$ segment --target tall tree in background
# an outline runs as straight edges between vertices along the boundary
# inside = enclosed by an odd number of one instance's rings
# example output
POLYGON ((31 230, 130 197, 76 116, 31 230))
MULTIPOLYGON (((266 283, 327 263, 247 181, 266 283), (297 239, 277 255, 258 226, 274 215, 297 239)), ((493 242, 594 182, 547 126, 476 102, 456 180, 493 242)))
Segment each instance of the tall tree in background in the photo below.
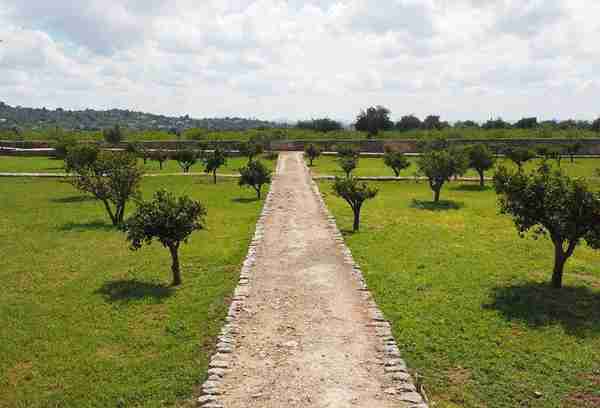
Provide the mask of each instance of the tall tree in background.
POLYGON ((392 129, 394 125, 389 116, 391 111, 382 106, 376 106, 374 107, 370 107, 360 112, 357 118, 355 125, 356 130, 368 132, 368 137, 372 137, 378 134, 379 131, 388 130, 392 129))
POLYGON ((103 136, 106 142, 113 145, 116 144, 120 143, 124 138, 124 136, 123 132, 118 124, 113 127, 114 128, 106 129, 103 132, 103 136))
POLYGON ((413 115, 404 116, 396 123, 395 128, 400 131, 406 131, 415 130, 420 128, 422 124, 421 120, 417 117, 413 115))

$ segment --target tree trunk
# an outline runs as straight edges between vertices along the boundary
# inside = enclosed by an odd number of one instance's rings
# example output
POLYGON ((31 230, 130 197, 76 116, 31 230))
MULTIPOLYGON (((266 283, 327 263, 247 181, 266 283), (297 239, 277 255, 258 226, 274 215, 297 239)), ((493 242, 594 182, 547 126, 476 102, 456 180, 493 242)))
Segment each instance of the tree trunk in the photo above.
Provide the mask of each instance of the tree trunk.
POLYGON ((313 162, 314 158, 309 158, 310 163, 310 167, 313 167, 313 162))
POLYGON ((564 266, 567 260, 568 259, 566 255, 563 251, 562 244, 555 242, 554 244, 555 248, 555 252, 554 267, 552 278, 552 286, 555 288, 562 288, 562 281, 564 269, 564 266))
POLYGON ((164 169, 163 168, 163 162, 161 161, 160 160, 159 165, 160 170, 164 169))
POLYGON ((357 209, 353 209, 354 216, 353 227, 353 232, 355 232, 359 231, 360 223, 360 208, 355 208, 357 209))
POLYGON ((180 268, 178 256, 178 250, 179 244, 173 244, 168 246, 169 248, 172 260, 172 271, 173 277, 172 286, 177 286, 182 283, 181 278, 180 268))
POLYGON ((437 203, 439 202, 440 196, 440 188, 435 188, 434 191, 434 202, 437 203))
POLYGON ((484 173, 483 171, 479 171, 480 183, 480 187, 483 189, 485 185, 484 177, 484 173))
POLYGON ((573 163, 574 163, 574 156, 572 155, 570 155, 570 162, 573 163))
POLYGON ((105 206, 107 213, 108 213, 110 218, 113 225, 118 225, 117 219, 113 213, 109 203, 108 200, 102 200, 105 206))
POLYGON ((123 223, 124 217, 124 213, 126 205, 126 202, 123 202, 117 206, 116 215, 116 217, 115 217, 118 224, 120 225, 123 223))
POLYGON ((260 201, 261 197, 261 187, 263 186, 257 186, 259 187, 255 187, 255 189, 257 193, 257 197, 260 201))
POLYGON ((394 174, 395 172, 395 177, 399 177, 400 173, 398 169, 394 168, 393 167, 394 174))
POLYGON ((217 174, 215 169, 213 172, 213 183, 216 184, 217 184, 217 174))

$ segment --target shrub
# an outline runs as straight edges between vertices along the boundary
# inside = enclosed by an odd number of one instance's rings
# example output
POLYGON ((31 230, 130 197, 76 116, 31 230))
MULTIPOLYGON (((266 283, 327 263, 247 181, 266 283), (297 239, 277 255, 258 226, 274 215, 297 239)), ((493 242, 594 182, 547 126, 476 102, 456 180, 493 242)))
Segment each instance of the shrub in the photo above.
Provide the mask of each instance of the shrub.
POLYGON ((79 190, 90 194, 103 203, 113 225, 120 225, 123 221, 126 204, 129 199, 139 197, 139 188, 143 174, 143 170, 137 166, 137 159, 134 155, 124 152, 103 151, 98 154, 97 158, 91 165, 77 168, 74 177, 68 179, 70 183, 79 190))
POLYGON ((399 177, 401 171, 409 167, 411 163, 403 153, 389 148, 386 148, 383 159, 386 166, 392 169, 396 177, 399 177))
POLYGON ((156 161, 160 164, 159 165, 160 170, 164 169, 163 168, 163 163, 167 161, 168 160, 170 156, 168 151, 159 149, 151 152, 150 155, 151 160, 156 161))
POLYGON ((174 160, 176 160, 178 164, 182 169, 184 173, 188 173, 190 169, 193 165, 197 163, 198 158, 198 154, 194 150, 190 149, 180 149, 175 152, 173 156, 174 160))
POLYGON ((61 135, 56 138, 56 140, 51 143, 51 147, 54 148, 54 154, 56 158, 61 159, 65 159, 69 149, 77 144, 75 138, 69 135, 61 135))
POLYGON ((494 178, 495 189, 500 196, 499 203, 501 213, 511 215, 520 236, 531 229, 536 236, 548 234, 554 246, 554 266, 552 278, 552 287, 561 288, 565 263, 582 240, 586 240, 589 245, 595 248, 600 248, 600 194, 591 191, 583 180, 570 178, 559 171, 550 171, 547 166, 542 166, 539 171, 529 174, 519 171, 512 173, 503 167, 498 170, 494 178))
POLYGON ((226 162, 226 156, 225 152, 221 149, 217 147, 213 151, 204 153, 202 159, 205 166, 205 173, 212 173, 214 185, 217 183, 217 171, 219 167, 223 166, 226 162))
POLYGON ((321 151, 317 146, 313 144, 309 144, 305 149, 305 153, 306 155, 309 159, 309 164, 312 168, 314 160, 318 158, 320 156, 321 152, 321 151))
POLYGON ((357 147, 353 146, 345 145, 341 145, 336 147, 337 155, 339 158, 348 157, 353 157, 358 158, 360 155, 360 151, 357 147))
POLYGON ((566 154, 570 157, 570 162, 574 164, 574 156, 583 148, 583 144, 580 142, 574 142, 566 145, 565 144, 564 150, 566 154))
POLYGON ((333 186, 333 191, 335 195, 345 200, 350 206, 353 212, 353 232, 358 231, 360 226, 360 215, 363 204, 366 200, 374 198, 377 194, 379 190, 369 187, 367 183, 361 182, 359 183, 356 179, 350 178, 342 179, 336 177, 333 186))
POLYGON ((165 247, 169 249, 172 260, 172 272, 173 278, 172 285, 176 286, 182 284, 178 251, 181 243, 186 243, 191 233, 197 230, 204 229, 206 210, 200 202, 193 200, 186 196, 176 197, 165 190, 160 190, 155 193, 152 201, 140 202, 135 212, 124 225, 124 229, 127 233, 127 239, 130 243, 130 249, 134 251, 140 249, 144 243, 150 245, 155 238, 165 247))
POLYGON ((242 186, 248 186, 252 187, 256 191, 258 200, 261 198, 261 190, 263 185, 271 183, 271 171, 267 168, 259 161, 250 161, 246 167, 239 169, 240 174, 239 185, 242 186))

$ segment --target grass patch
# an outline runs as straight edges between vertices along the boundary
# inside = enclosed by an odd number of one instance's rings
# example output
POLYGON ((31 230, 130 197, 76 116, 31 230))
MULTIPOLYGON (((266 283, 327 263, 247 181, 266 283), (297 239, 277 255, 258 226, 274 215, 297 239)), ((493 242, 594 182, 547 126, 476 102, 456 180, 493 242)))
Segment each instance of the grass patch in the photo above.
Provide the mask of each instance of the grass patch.
MULTIPOLYGON (((345 235, 346 241, 363 270, 367 281, 386 318, 390 320, 400 348, 409 365, 423 375, 427 391, 439 407, 588 407, 599 400, 598 375, 600 371, 600 253, 581 245, 566 265, 564 288, 556 291, 549 286, 553 260, 553 248, 549 240, 520 239, 509 217, 498 215, 495 192, 463 189, 453 182, 442 189, 442 199, 450 203, 464 203, 460 207, 446 211, 425 211, 422 207, 432 196, 426 183, 401 182, 396 183, 378 183, 379 195, 364 206, 360 233, 345 235)), ((320 188, 341 229, 351 228, 352 214, 348 205, 331 194, 331 182, 320 182, 320 188)))
MULTIPOLYGON (((28 157, 6 156, 0 156, 0 172, 29 172, 52 173, 59 173, 64 172, 63 161, 55 158, 47 157, 28 157)), ((163 170, 160 170, 159 163, 151 160, 147 160, 146 165, 140 158, 139 163, 143 165, 145 169, 148 173, 179 173, 183 171, 175 160, 169 160, 163 163, 163 170)), ((239 174, 238 169, 246 165, 248 160, 244 157, 229 157, 225 166, 218 169, 218 174, 239 174)), ((269 160, 262 157, 259 159, 269 168, 274 170, 276 162, 275 160, 269 160)), ((199 173, 204 171, 204 166, 200 163, 196 163, 190 171, 199 173)))
POLYGON ((171 280, 169 252, 156 243, 137 252, 129 251, 124 234, 112 228, 100 203, 82 198, 69 184, 53 180, 20 178, 3 179, 0 184, 0 234, 2 266, 0 272, 3 288, 0 317, 0 407, 159 407, 179 405, 193 394, 194 387, 205 377, 208 357, 225 316, 229 298, 235 285, 262 203, 254 199, 254 193, 238 187, 235 180, 225 180, 216 185, 202 177, 145 178, 142 188, 146 199, 156 190, 165 187, 177 194, 185 193, 203 202, 208 209, 207 230, 195 232, 181 250, 183 285, 178 290, 167 286, 171 280))
MULTIPOLYGON (((577 158, 574 163, 570 163, 568 159, 562 159, 561 167, 566 173, 572 176, 583 177, 597 177, 596 170, 600 168, 600 158, 577 158)), ((395 175, 389 167, 385 166, 382 157, 360 157, 357 169, 352 173, 356 176, 368 177, 385 176, 391 177, 395 175)), ((331 175, 344 176, 344 172, 340 168, 337 161, 337 156, 320 156, 311 168, 314 175, 331 175)), ((400 176, 407 177, 413 177, 418 169, 415 157, 409 157, 411 166, 401 171, 400 176)), ((534 170, 539 164, 540 160, 533 160, 524 166, 526 171, 534 170)), ((500 158, 497 163, 502 164, 510 168, 517 168, 511 161, 500 158)), ((474 170, 470 169, 464 176, 476 178, 480 177, 474 170)), ((487 171, 486 177, 493 176, 494 171, 487 171)), ((557 166, 553 161, 552 166, 557 166)))

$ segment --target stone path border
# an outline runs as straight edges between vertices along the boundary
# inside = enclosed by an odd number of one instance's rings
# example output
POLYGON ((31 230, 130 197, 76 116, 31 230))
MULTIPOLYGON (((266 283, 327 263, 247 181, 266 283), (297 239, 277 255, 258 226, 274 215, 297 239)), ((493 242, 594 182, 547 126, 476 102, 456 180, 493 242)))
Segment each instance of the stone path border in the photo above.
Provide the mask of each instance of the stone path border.
MULTIPOLYGON (((384 373, 395 383, 394 391, 407 408, 429 408, 424 390, 420 385, 415 383, 407 368, 406 362, 402 359, 391 329, 391 325, 384 317, 369 291, 359 266, 354 260, 350 250, 346 245, 334 218, 328 210, 315 181, 311 179, 309 169, 305 166, 305 170, 310 181, 312 192, 316 196, 320 209, 326 217, 330 229, 339 248, 344 256, 344 262, 352 267, 353 277, 358 281, 360 294, 367 303, 370 321, 368 328, 374 331, 380 342, 378 350, 383 356, 384 373)), ((249 295, 249 286, 256 260, 256 248, 262 243, 265 219, 272 211, 274 207, 273 193, 275 189, 271 188, 268 194, 245 260, 242 267, 238 285, 234 292, 233 298, 226 318, 226 322, 218 337, 215 354, 210 359, 207 379, 201 386, 201 396, 196 399, 197 407, 208 408, 225 408, 220 399, 222 392, 220 388, 225 376, 231 369, 231 354, 235 346, 239 332, 240 314, 249 295)), ((280 173, 280 167, 283 161, 279 159, 275 177, 280 173)))
POLYGON ((337 224, 336 220, 329 210, 324 201, 314 177, 311 182, 314 193, 317 197, 321 210, 326 216, 331 230, 344 256, 345 262, 352 267, 354 278, 358 281, 362 297, 368 304, 370 317, 372 321, 371 325, 381 342, 381 348, 385 355, 385 371, 397 382, 401 400, 411 404, 409 408, 428 408, 428 399, 423 386, 414 380, 408 372, 407 364, 402 358, 395 339, 392 333, 390 323, 385 318, 371 294, 363 275, 360 265, 354 261, 351 251, 346 244, 337 224))
MULTIPOLYGON (((234 291, 231 303, 223 326, 217 339, 216 352, 210 359, 207 379, 203 384, 201 388, 202 395, 197 400, 197 406, 207 408, 224 408, 218 401, 220 393, 218 388, 225 374, 230 368, 230 354, 235 343, 235 338, 238 333, 238 315, 244 306, 245 299, 248 297, 250 277, 256 260, 256 248, 262 243, 265 218, 272 212, 273 200, 273 188, 270 188, 265 200, 261 214, 257 222, 254 235, 249 246, 247 255, 242 265, 238 285, 234 291)), ((280 171, 281 161, 278 160, 274 179, 280 171)))

